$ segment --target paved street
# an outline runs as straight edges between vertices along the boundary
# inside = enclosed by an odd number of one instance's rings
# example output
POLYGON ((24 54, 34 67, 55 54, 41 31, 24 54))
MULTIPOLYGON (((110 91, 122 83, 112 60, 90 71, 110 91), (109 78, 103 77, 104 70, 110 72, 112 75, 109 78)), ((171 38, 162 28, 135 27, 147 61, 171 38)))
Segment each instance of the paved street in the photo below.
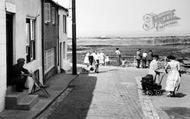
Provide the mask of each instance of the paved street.
MULTIPOLYGON (((183 96, 174 98, 168 98, 165 94, 160 96, 148 96, 143 94, 139 86, 139 81, 140 77, 146 75, 146 69, 127 68, 115 67, 102 67, 100 73, 80 74, 78 78, 73 81, 71 86, 55 101, 53 105, 48 108, 38 119, 186 119, 190 118, 189 111, 189 96, 190 92, 188 86, 189 82, 186 82, 189 75, 184 75, 183 77, 182 86, 178 93, 180 94, 184 94, 183 96)), ((162 84, 164 89, 165 85, 165 78, 162 84)))
MULTIPOLYGON (((190 119, 190 102, 189 104, 190 96, 190 83, 189 78, 190 80, 190 75, 186 74, 183 74, 181 78, 181 84, 179 89, 177 93, 176 92, 176 97, 170 98, 165 95, 157 96, 151 96, 152 103, 155 107, 156 108, 158 113, 160 116, 165 115, 167 114, 170 118, 171 119, 190 119)), ((165 77, 162 83, 163 88, 165 88, 166 77, 165 77)))
MULTIPOLYGON (((138 94, 135 77, 136 75, 137 77, 136 70, 137 69, 131 68, 126 69, 124 68, 108 67, 110 68, 103 67, 98 75, 94 73, 86 74, 82 74, 71 84, 75 86, 69 95, 64 98, 59 98, 57 102, 47 111, 41 116, 38 118, 59 119, 141 119, 145 118, 138 98, 138 94)), ((139 70, 138 76, 143 75, 143 71, 139 70)))

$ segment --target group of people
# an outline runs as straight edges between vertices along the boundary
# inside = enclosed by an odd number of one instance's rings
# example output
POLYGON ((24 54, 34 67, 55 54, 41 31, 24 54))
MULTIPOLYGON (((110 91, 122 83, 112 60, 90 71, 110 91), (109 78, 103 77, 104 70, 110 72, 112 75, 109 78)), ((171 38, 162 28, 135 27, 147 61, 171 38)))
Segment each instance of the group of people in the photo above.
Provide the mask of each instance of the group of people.
MULTIPOLYGON (((174 96, 176 91, 179 89, 181 79, 180 66, 180 62, 175 59, 177 58, 171 55, 165 58, 165 64, 164 73, 167 74, 166 86, 165 89, 168 93, 167 92, 167 96, 174 96)), ((14 65, 12 69, 12 73, 11 75, 12 79, 11 84, 16 86, 16 91, 21 92, 25 89, 27 89, 25 86, 26 81, 28 76, 32 77, 32 75, 28 70, 23 67, 25 63, 25 59, 24 58, 20 58, 17 60, 17 64, 14 65)), ((89 68, 97 73, 99 72, 99 66, 100 64, 102 65, 109 60, 106 61, 106 56, 102 51, 98 52, 96 51, 92 51, 94 52, 87 52, 84 59, 84 62, 89 68), (93 67, 94 65, 94 69, 92 69, 93 67)), ((153 55, 152 51, 149 51, 150 55, 151 53, 151 58, 148 60, 147 59, 149 68, 148 70, 148 74, 152 75, 156 80, 156 75, 160 75, 158 70, 160 69, 159 64, 159 56, 157 55, 153 55), (152 60, 150 61, 149 61, 150 59, 152 60)), ((118 55, 118 62, 121 61, 120 58, 120 52, 116 52, 118 55)), ((139 66, 139 65, 140 64, 136 65, 139 66)))
MULTIPOLYGON (((177 58, 171 55, 170 55, 165 58, 165 65, 164 72, 161 73, 167 74, 166 84, 165 91, 167 91, 167 96, 174 96, 175 94, 175 90, 176 92, 179 88, 181 79, 180 68, 180 62, 175 59, 177 58)), ((158 61, 159 57, 158 55, 153 55, 153 60, 151 61, 149 66, 148 73, 149 74, 154 75, 152 76, 156 79, 157 74, 159 76, 161 72, 159 72, 159 65, 158 61)))
POLYGON ((153 54, 152 50, 142 52, 141 49, 138 49, 136 53, 137 68, 141 68, 140 67, 144 68, 148 68, 150 65, 150 63, 153 59, 153 54))
POLYGON ((84 58, 84 63, 88 68, 89 66, 89 70, 93 71, 93 70, 97 73, 99 73, 99 66, 102 65, 107 65, 108 62, 109 64, 109 57, 104 54, 102 50, 99 52, 98 53, 95 49, 93 52, 89 51, 87 52, 84 58))

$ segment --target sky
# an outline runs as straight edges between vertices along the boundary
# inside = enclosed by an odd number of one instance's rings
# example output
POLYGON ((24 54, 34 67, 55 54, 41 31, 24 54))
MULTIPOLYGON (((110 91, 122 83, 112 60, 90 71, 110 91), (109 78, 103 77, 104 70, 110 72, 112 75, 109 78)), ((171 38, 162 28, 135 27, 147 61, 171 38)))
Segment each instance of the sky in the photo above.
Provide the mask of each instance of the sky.
MULTIPOLYGON (((148 36, 181 35, 190 35, 190 14, 187 12, 190 11, 190 0, 76 0, 76 15, 77 33, 77 37, 92 36, 148 36), (175 15, 180 18, 176 24, 169 26, 167 26, 163 29, 159 31, 152 29, 147 31, 143 29, 143 25, 145 21, 143 20, 143 16, 147 14, 152 13, 156 15, 163 12, 175 9, 175 15)), ((71 8, 71 0, 54 0, 59 2, 63 6, 67 8, 71 8)), ((70 36, 72 32, 71 31, 72 26, 71 23, 71 15, 68 19, 68 35, 70 36)))

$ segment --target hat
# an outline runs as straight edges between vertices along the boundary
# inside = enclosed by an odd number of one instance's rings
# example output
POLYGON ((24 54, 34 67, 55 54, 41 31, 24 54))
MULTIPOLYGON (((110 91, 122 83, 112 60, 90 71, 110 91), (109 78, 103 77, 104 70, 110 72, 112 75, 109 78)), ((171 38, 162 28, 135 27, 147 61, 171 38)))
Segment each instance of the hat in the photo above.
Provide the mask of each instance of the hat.
POLYGON ((19 58, 18 60, 17 58, 17 63, 24 63, 25 61, 25 59, 23 58, 19 58))
POLYGON ((158 59, 159 57, 159 55, 153 55, 153 57, 158 59))
POLYGON ((176 57, 172 55, 167 56, 168 59, 170 59, 174 60, 176 57))

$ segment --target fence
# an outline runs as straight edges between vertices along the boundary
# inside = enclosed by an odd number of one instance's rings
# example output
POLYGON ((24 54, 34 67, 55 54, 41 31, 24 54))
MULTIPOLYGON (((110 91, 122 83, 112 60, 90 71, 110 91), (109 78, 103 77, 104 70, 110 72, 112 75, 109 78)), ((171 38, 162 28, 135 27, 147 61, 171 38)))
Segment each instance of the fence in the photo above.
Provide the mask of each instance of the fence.
MULTIPOLYGON (((133 66, 131 67, 136 66, 136 56, 123 56, 122 55, 121 60, 125 60, 126 62, 125 61, 126 66, 133 66)), ((115 56, 109 56, 110 61, 109 65, 113 65, 114 66, 118 65, 117 62, 117 57, 115 56)))

